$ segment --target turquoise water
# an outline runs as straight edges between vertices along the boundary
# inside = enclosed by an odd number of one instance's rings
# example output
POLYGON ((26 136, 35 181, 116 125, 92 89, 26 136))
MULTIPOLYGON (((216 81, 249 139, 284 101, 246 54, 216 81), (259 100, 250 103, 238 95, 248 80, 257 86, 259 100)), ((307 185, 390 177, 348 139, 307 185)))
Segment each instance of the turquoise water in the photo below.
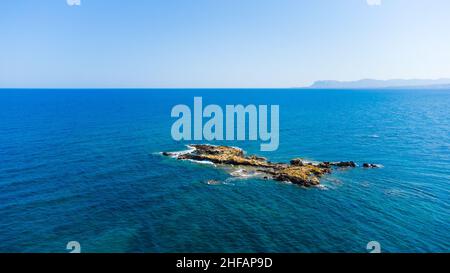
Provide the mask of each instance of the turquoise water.
POLYGON ((369 241, 379 241, 384 252, 449 252, 450 245, 450 90, 352 90, 189 90, 0 90, 0 252, 64 252, 68 241, 79 241, 83 252, 367 252, 366 245, 369 241), (204 182, 209 179, 224 181, 229 177, 224 171, 210 166, 178 161, 160 156, 157 152, 184 150, 187 143, 172 141, 170 109, 178 103, 193 105, 193 96, 203 96, 203 104, 280 104, 280 146, 276 152, 259 152, 259 143, 246 141, 224 142, 267 157, 273 161, 285 161, 298 156, 322 161, 349 160, 382 164, 382 169, 336 171, 322 181, 324 187, 305 189, 292 184, 252 179, 231 181, 217 185, 209 185, 204 182))

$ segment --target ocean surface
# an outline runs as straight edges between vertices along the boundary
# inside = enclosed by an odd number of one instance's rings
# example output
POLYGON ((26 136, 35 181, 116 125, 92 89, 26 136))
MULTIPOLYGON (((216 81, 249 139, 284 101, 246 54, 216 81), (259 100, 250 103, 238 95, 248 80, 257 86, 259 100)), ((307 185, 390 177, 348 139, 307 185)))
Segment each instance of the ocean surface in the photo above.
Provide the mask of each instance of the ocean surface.
POLYGON ((68 252, 65 247, 69 241, 79 241, 82 252, 368 252, 366 246, 369 241, 379 241, 382 252, 450 252, 450 90, 304 90, 290 89, 214 90, 202 89, 172 90, 42 90, 0 90, 0 252, 68 252), (261 152, 258 141, 203 142, 238 146, 250 153, 264 156, 273 161, 287 161, 296 157, 324 161, 352 160, 360 164, 367 162, 381 164, 383 168, 338 170, 321 180, 323 186, 308 189, 287 183, 254 179, 233 179, 224 171, 209 165, 177 160, 161 156, 158 152, 185 150, 187 142, 172 141, 170 130, 174 119, 170 117, 171 108, 177 104, 193 105, 193 96, 203 96, 203 105, 212 104, 263 104, 280 106, 280 148, 273 152, 261 152), (205 183, 211 178, 222 182, 215 185, 205 183))

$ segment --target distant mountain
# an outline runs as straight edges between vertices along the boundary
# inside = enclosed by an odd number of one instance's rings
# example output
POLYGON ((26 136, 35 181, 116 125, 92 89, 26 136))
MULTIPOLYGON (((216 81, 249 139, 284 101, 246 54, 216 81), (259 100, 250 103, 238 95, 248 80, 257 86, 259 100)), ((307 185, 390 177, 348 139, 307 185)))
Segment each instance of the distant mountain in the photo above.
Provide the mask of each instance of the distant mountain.
POLYGON ((335 81, 329 80, 321 81, 317 81, 307 88, 324 89, 361 89, 368 88, 366 89, 391 88, 431 88, 435 89, 444 88, 450 88, 450 79, 441 79, 434 80, 418 79, 414 79, 408 80, 402 79, 384 80, 364 79, 356 81, 335 81))

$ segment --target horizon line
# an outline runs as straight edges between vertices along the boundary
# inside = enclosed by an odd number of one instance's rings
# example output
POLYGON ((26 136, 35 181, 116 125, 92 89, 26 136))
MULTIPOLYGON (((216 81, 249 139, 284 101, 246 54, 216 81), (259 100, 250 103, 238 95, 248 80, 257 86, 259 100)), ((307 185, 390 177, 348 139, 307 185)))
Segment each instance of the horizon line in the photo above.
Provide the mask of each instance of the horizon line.
POLYGON ((310 87, 312 86, 304 87, 82 87, 78 88, 66 87, 20 87, 0 87, 0 91, 9 90, 200 90, 268 90, 276 90, 274 89, 283 90, 331 90, 329 91, 338 90, 422 90, 426 89, 431 90, 450 90, 450 86, 442 86, 438 87, 431 85, 429 86, 410 86, 376 87, 350 87, 346 88, 338 87, 339 88, 333 87, 324 88, 322 87, 310 87))

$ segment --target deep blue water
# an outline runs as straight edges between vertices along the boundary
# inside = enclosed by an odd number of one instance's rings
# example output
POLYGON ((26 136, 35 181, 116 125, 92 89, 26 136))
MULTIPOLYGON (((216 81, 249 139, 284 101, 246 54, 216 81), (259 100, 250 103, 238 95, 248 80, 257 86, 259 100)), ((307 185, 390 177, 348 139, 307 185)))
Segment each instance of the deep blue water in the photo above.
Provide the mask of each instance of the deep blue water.
POLYGON ((366 245, 371 240, 379 241, 383 252, 450 252, 450 91, 442 90, 339 90, 293 90, 0 90, 0 252, 64 252, 68 241, 79 241, 83 252, 367 252, 366 245), (280 145, 278 151, 261 153, 258 142, 224 142, 276 161, 286 161, 299 156, 315 160, 350 160, 383 164, 382 169, 336 171, 322 181, 325 187, 305 189, 292 184, 251 179, 218 185, 204 184, 207 179, 225 180, 228 176, 224 171, 210 166, 178 161, 160 156, 157 152, 183 150, 186 143, 173 141, 170 134, 172 106, 180 103, 192 105, 194 96, 203 96, 203 104, 280 104, 280 145))

